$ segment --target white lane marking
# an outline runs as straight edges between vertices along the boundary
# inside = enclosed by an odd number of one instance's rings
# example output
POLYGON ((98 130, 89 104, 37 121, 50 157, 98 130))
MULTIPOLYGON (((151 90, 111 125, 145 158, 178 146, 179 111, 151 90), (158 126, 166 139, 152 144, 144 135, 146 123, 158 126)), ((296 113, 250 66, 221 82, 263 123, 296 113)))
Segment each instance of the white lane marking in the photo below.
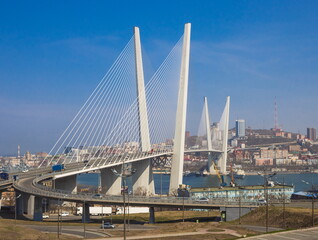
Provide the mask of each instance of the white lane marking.
POLYGON ((311 234, 307 234, 295 232, 294 232, 290 234, 293 234, 301 236, 307 236, 305 237, 311 236, 311 234))
MULTIPOLYGON (((298 239, 300 238, 295 238, 284 236, 283 236, 280 234, 276 234, 276 236, 286 239, 300 240, 298 239)), ((292 234, 291 232, 290 234, 292 234)), ((274 234, 274 236, 275 236, 275 235, 274 234)))

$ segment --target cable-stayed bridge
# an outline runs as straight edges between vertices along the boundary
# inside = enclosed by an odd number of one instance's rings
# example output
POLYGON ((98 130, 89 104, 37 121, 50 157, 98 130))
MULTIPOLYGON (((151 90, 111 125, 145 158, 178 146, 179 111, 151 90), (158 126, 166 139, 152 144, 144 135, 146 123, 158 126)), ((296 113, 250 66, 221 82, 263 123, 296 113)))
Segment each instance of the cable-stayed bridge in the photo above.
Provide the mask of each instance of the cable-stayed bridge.
MULTIPOLYGON (((54 184, 50 191, 65 191, 73 194, 77 194, 76 176, 81 173, 100 170, 101 174, 101 185, 102 193, 109 195, 120 195, 125 166, 129 164, 133 170, 132 181, 134 195, 142 195, 151 196, 155 195, 152 168, 153 162, 171 158, 170 194, 175 192, 180 184, 182 184, 184 154, 188 152, 208 152, 208 169, 212 172, 216 163, 221 173, 226 173, 227 139, 230 97, 227 98, 224 110, 219 124, 211 129, 206 97, 204 100, 204 105, 198 137, 200 141, 195 148, 185 145, 185 136, 187 113, 187 101, 190 52, 190 38, 191 24, 185 24, 184 34, 177 42, 166 58, 149 80, 145 82, 139 28, 134 27, 134 34, 100 82, 57 141, 52 148, 48 156, 40 165, 38 170, 33 171, 44 175, 36 178, 32 177, 15 182, 14 186, 18 190, 30 195, 41 196, 41 194, 34 192, 34 188, 39 187, 44 180, 52 180, 54 184), (64 164, 66 171, 50 173, 50 165, 64 164), (26 184, 32 184, 29 189, 26 184)), ((56 198, 70 199, 59 195, 56 198)), ((50 193, 50 197, 55 198, 50 193)))

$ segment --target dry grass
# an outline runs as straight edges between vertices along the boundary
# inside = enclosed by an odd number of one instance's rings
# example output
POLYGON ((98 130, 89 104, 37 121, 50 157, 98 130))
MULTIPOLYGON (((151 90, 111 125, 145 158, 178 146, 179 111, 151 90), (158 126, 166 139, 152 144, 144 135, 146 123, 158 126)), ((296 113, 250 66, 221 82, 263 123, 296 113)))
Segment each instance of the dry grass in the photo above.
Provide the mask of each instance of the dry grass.
MULTIPOLYGON (((201 240, 201 236, 216 236, 216 238, 210 238, 213 239, 226 239, 220 237, 228 234, 224 233, 226 229, 236 230, 235 231, 242 235, 248 235, 255 234, 255 232, 241 228, 237 226, 226 225, 215 222, 205 222, 201 223, 189 222, 178 222, 174 223, 165 223, 152 225, 158 227, 150 230, 134 230, 127 232, 127 236, 132 236, 153 235, 157 235, 173 233, 206 232, 206 234, 195 235, 195 237, 184 236, 182 239, 195 239, 200 238, 201 240), (223 234, 218 234, 221 232, 223 234)), ((122 230, 112 230, 110 233, 114 236, 123 236, 122 230)), ((170 239, 180 239, 182 238, 169 238, 170 239)), ((153 238, 156 239, 161 239, 159 238, 153 238)), ((233 236, 230 237, 233 238, 233 236)))
MULTIPOLYGON (((285 225, 287 229, 294 229, 308 227, 312 226, 312 216, 311 209, 305 208, 286 208, 285 213, 285 225)), ((242 217, 241 222, 243 224, 254 225, 265 226, 266 216, 266 207, 261 207, 257 209, 242 217)), ((284 228, 283 214, 283 210, 281 207, 277 207, 271 206, 269 209, 269 226, 284 228)), ((318 222, 318 214, 315 214, 315 222, 318 222)))
MULTIPOLYGON (((15 226, 14 224, 10 223, 6 223, 2 221, 0 227, 0 240, 53 240, 58 239, 56 234, 47 233, 43 233, 37 230, 19 226, 15 226)), ((65 240, 77 239, 67 236, 61 236, 60 239, 65 240)))

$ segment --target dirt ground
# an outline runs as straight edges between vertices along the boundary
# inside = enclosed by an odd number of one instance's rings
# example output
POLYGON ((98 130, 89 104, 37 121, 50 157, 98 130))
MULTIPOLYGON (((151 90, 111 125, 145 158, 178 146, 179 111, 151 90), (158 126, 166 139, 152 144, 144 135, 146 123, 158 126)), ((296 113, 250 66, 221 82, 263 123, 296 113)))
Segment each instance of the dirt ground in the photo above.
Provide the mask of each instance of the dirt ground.
MULTIPOLYGON (((312 213, 311 209, 305 208, 285 208, 285 221, 284 218, 283 208, 281 207, 270 206, 268 213, 269 222, 269 226, 290 229, 295 229, 308 227, 312 227, 312 213)), ((241 218, 241 224, 252 225, 265 226, 266 220, 266 206, 254 210, 241 218)), ((318 214, 315 214, 314 217, 316 223, 318 223, 318 214)), ((235 221, 236 223, 239 221, 235 221)))

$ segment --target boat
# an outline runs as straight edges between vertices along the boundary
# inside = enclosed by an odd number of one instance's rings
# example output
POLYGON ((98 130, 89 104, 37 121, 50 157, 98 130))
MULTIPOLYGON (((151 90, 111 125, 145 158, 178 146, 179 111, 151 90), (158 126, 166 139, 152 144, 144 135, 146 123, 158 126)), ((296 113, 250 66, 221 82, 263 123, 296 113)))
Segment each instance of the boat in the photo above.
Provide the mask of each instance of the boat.
POLYGON ((238 170, 234 172, 234 178, 239 179, 243 179, 245 176, 245 171, 241 169, 238 169, 238 170))
POLYGON ((202 172, 202 176, 207 176, 209 174, 207 170, 205 168, 202 172))

